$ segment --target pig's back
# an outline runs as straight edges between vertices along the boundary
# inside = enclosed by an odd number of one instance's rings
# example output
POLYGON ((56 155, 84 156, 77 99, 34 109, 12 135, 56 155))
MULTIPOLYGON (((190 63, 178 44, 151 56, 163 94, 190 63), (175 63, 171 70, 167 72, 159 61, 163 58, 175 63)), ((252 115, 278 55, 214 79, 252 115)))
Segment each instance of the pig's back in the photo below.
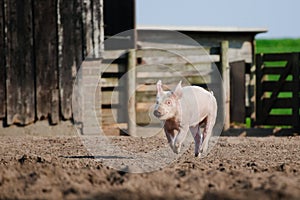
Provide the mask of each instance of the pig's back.
POLYGON ((213 93, 208 91, 201 87, 195 86, 187 86, 182 88, 182 93, 183 91, 181 103, 182 107, 183 117, 187 120, 190 125, 194 125, 198 123, 203 120, 203 119, 209 115, 216 115, 217 105, 215 97, 214 98, 213 93))

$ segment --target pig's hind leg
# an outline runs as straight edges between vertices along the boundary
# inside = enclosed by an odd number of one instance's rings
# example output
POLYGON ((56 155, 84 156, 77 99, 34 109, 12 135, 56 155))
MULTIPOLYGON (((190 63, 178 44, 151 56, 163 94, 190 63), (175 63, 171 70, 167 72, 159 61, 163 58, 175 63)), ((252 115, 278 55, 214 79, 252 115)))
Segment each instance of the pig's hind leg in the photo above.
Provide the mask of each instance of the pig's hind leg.
POLYGON ((201 145, 202 145, 203 141, 203 134, 201 134, 200 128, 200 124, 197 125, 192 127, 190 127, 190 130, 193 136, 195 144, 195 148, 194 153, 195 151, 195 157, 198 157, 201 145))
POLYGON ((200 149, 200 153, 206 153, 208 149, 208 145, 210 138, 211 137, 215 121, 210 118, 207 118, 207 119, 203 133, 204 137, 203 145, 202 145, 200 149))

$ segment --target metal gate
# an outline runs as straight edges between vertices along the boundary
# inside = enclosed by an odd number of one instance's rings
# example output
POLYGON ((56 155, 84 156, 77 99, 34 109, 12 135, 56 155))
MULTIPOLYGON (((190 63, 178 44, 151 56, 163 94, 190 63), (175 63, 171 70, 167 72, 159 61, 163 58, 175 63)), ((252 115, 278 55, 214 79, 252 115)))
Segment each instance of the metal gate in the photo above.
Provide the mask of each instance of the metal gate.
POLYGON ((299 53, 286 53, 282 54, 257 54, 256 57, 256 118, 255 125, 261 125, 284 126, 288 128, 292 128, 295 130, 299 130, 299 111, 300 103, 299 94, 300 90, 299 71, 300 64, 299 59, 300 58, 299 53))

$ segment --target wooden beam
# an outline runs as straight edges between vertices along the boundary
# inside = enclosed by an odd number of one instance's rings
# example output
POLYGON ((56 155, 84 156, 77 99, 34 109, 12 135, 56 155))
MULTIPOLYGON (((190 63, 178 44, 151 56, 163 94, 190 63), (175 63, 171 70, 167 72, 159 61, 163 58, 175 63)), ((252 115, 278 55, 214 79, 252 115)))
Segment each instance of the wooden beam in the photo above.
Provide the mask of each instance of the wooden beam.
POLYGON ((8 0, 6 8, 6 16, 7 40, 7 51, 6 55, 7 71, 7 81, 6 79, 7 87, 7 124, 15 124, 25 125, 34 122, 35 118, 35 79, 33 55, 33 27, 32 22, 33 18, 32 13, 32 0, 25 1, 13 0, 8 0))
POLYGON ((225 114, 224 123, 224 129, 226 130, 230 128, 230 70, 228 54, 229 45, 229 41, 222 41, 221 44, 221 58, 222 74, 225 92, 225 99, 224 116, 225 114))
POLYGON ((262 81, 263 75, 262 69, 263 65, 263 54, 257 54, 256 57, 256 67, 255 82, 256 80, 255 89, 255 93, 254 91, 255 97, 255 120, 256 124, 261 125, 263 118, 263 117, 261 114, 263 107, 262 101, 263 93, 262 81))
POLYGON ((293 122, 293 128, 299 131, 300 129, 300 121, 299 110, 300 106, 299 97, 300 85, 299 87, 300 81, 300 73, 299 69, 300 61, 299 53, 293 53, 292 56, 292 64, 293 70, 292 68, 293 80, 294 85, 293 88, 293 103, 291 104, 292 106, 293 112, 292 110, 293 122))
POLYGON ((82 4, 80 0, 76 0, 71 2, 67 0, 59 0, 59 11, 60 19, 58 28, 59 36, 59 43, 61 51, 59 53, 60 60, 59 67, 59 82, 60 98, 60 102, 61 114, 63 119, 72 119, 72 101, 73 83, 76 77, 77 70, 78 70, 81 64, 83 55, 82 38, 82 33, 81 18, 82 16, 80 12, 82 4))
POLYGON ((0 0, 0 119, 5 117, 6 103, 6 99, 5 101, 6 95, 6 88, 5 90, 6 84, 5 75, 6 71, 5 60, 5 28, 4 9, 4 0, 0 0))
POLYGON ((136 80, 136 53, 135 49, 130 49, 128 55, 128 70, 127 74, 128 74, 127 80, 128 92, 128 133, 130 136, 136 136, 136 104, 135 96, 136 80))
POLYGON ((59 120, 58 87, 58 59, 57 44, 58 46, 57 37, 57 23, 56 18, 57 8, 56 1, 34 1, 34 24, 35 58, 36 80, 36 97, 37 119, 47 118, 50 114, 50 124, 57 124, 59 120))

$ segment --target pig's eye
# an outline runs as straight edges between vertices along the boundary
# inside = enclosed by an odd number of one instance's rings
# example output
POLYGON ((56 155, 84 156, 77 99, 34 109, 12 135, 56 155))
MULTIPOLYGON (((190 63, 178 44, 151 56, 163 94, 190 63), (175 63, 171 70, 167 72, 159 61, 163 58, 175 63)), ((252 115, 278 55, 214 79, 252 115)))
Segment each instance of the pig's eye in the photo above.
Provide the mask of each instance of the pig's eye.
POLYGON ((166 103, 167 105, 171 105, 173 103, 169 100, 167 100, 166 103))

